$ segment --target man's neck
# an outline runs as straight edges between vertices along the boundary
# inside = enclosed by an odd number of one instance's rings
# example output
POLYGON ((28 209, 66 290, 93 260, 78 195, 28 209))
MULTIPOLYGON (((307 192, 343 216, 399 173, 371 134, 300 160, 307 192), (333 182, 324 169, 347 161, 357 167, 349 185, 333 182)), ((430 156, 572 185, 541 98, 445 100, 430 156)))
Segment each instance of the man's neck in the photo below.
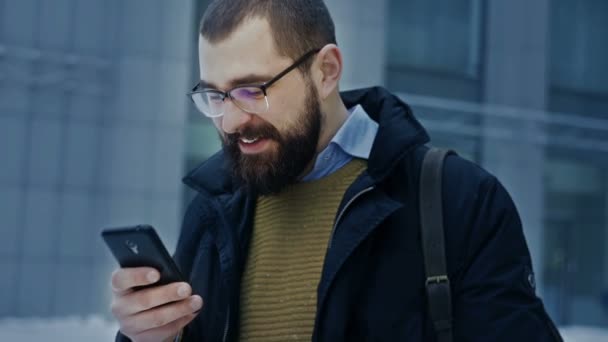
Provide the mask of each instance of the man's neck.
POLYGON ((328 146, 332 139, 345 122, 349 115, 348 110, 338 94, 336 100, 330 101, 327 105, 322 107, 322 112, 324 113, 320 135, 315 154, 307 166, 301 174, 299 178, 301 178, 308 174, 313 168, 318 155, 320 153, 328 146))

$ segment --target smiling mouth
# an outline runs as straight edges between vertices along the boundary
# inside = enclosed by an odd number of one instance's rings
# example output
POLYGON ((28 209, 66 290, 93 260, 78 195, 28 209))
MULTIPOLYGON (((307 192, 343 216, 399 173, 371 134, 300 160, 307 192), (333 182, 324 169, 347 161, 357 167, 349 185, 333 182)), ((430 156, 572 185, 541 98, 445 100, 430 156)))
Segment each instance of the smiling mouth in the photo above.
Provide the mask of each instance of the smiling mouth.
POLYGON ((238 139, 241 140, 239 141, 245 144, 253 144, 257 142, 257 141, 261 139, 258 137, 252 139, 242 138, 238 139))
POLYGON ((241 153, 248 154, 256 154, 265 151, 268 147, 270 140, 269 138, 263 137, 247 138, 239 137, 238 142, 241 153))

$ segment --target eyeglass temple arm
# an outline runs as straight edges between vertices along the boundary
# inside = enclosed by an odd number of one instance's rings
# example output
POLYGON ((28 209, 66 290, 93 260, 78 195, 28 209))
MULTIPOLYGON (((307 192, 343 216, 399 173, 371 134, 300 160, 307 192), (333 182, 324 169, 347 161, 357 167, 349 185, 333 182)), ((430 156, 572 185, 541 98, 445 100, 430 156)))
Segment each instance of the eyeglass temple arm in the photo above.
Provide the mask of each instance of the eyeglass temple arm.
POLYGON ((296 68, 311 56, 319 52, 322 49, 313 49, 301 57, 290 66, 281 72, 270 80, 264 83, 261 87, 265 94, 267 88, 271 86, 271 85, 291 71, 296 68))
POLYGON ((200 86, 200 82, 197 82, 191 90, 191 93, 196 91, 199 86, 200 86))

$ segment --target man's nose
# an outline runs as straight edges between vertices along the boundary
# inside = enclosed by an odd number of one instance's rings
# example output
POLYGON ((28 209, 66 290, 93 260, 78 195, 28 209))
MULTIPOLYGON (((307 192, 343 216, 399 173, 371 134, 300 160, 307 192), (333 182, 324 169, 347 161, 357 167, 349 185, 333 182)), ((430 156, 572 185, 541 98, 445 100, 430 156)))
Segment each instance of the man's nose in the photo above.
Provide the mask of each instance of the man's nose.
POLYGON ((247 123, 252 120, 253 114, 248 113, 244 111, 234 104, 233 101, 227 100, 224 104, 224 114, 222 118, 221 128, 225 134, 232 134, 237 132, 239 128, 247 123))

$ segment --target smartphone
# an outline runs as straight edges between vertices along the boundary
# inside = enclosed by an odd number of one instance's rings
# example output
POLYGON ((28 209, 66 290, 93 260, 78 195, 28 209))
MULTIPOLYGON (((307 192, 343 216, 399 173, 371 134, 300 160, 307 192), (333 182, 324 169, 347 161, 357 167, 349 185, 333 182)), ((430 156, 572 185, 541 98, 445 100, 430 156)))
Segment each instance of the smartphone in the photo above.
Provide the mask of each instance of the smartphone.
POLYGON ((129 227, 104 229, 101 234, 103 239, 122 268, 141 267, 151 267, 157 269, 160 274, 160 280, 156 283, 149 285, 136 287, 134 290, 138 290, 154 286, 164 285, 175 282, 181 282, 185 281, 173 259, 168 252, 154 228, 148 225, 140 225, 129 227))

